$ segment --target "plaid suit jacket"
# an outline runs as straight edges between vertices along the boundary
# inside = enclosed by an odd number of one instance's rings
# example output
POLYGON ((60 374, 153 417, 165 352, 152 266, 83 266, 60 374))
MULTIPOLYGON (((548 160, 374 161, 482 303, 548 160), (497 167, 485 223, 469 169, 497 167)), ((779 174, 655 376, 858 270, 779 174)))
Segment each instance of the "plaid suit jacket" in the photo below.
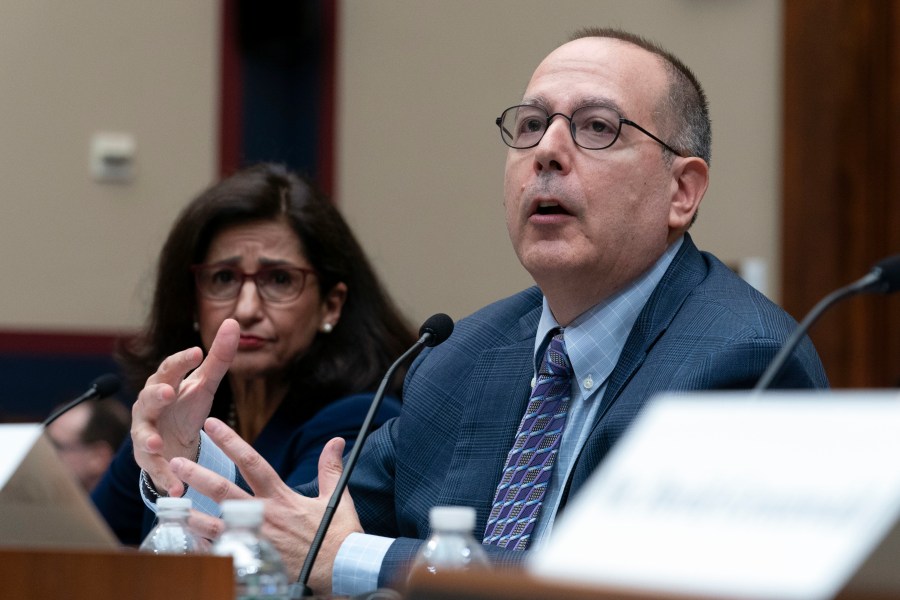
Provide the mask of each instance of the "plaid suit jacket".
MULTIPOLYGON (((529 396, 535 334, 542 307, 542 293, 535 287, 493 304, 460 321, 447 342, 426 351, 412 364, 405 381, 401 414, 370 435, 350 482, 350 491, 366 533, 396 538, 382 564, 379 585, 397 584, 405 574, 404 568, 429 532, 428 513, 433 505, 463 505, 475 507, 477 514, 476 535, 484 531, 495 489, 529 396)), ((582 486, 645 404, 655 393, 672 390, 751 388, 797 323, 710 254, 700 252, 688 236, 639 316, 607 384, 598 419, 574 465, 561 505, 582 486)), ((828 387, 824 369, 809 339, 802 343, 776 382, 777 387, 828 387)), ((494 562, 501 564, 518 564, 526 554, 489 547, 494 562)))

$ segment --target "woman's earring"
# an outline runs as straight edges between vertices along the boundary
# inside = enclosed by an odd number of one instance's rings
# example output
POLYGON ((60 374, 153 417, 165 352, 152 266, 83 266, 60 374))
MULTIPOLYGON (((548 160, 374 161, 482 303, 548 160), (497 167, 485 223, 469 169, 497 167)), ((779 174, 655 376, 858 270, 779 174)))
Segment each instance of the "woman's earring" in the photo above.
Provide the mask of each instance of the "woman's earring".
POLYGON ((321 327, 322 332, 327 334, 332 332, 333 330, 333 325, 329 322, 324 322, 321 327))
POLYGON ((193 323, 193 329, 195 332, 199 332, 200 329, 199 322, 195 320, 193 323))

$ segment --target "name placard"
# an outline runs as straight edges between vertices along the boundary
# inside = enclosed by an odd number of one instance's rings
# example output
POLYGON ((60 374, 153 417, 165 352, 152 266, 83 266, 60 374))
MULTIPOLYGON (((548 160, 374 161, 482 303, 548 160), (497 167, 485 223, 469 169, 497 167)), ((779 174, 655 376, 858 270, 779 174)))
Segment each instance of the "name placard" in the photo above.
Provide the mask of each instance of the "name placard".
POLYGON ((529 569, 543 577, 645 590, 724 598, 825 599, 847 588, 900 591, 900 542, 894 529, 900 515, 900 394, 893 392, 773 392, 764 394, 709 392, 655 397, 561 516, 548 542, 530 554, 529 569))
POLYGON ((0 546, 33 547, 100 548, 115 548, 119 545, 114 535, 92 504, 86 493, 61 462, 51 444, 43 434, 43 428, 37 424, 0 425, 0 546))

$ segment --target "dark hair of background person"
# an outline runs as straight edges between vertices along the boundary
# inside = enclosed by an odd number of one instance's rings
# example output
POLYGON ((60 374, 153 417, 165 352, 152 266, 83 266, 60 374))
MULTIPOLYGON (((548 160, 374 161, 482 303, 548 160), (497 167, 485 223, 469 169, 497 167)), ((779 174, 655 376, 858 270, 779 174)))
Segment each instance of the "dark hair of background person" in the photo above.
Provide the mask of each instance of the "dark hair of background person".
MULTIPOLYGON (((136 337, 120 341, 115 355, 130 386, 139 391, 164 358, 182 349, 202 345, 199 333, 192 328, 198 311, 192 265, 202 263, 213 237, 231 225, 284 220, 299 237, 302 251, 316 272, 322 298, 339 282, 345 283, 348 290, 339 321, 330 334, 318 333, 307 351, 289 367, 291 387, 285 402, 308 417, 336 398, 376 388, 390 364, 416 340, 412 330, 382 286, 350 228, 334 206, 305 179, 279 165, 265 163, 246 168, 210 187, 183 209, 172 228, 159 257, 152 308, 143 330, 136 337), (291 401, 300 395, 303 401, 291 401)), ((220 386, 210 414, 225 420, 232 401, 230 386, 220 386)), ((398 395, 403 376, 397 376, 394 391, 398 395)))
POLYGON ((91 414, 80 435, 81 444, 89 445, 99 442, 106 442, 114 453, 130 431, 131 415, 127 408, 115 398, 103 398, 87 402, 91 408, 91 414))

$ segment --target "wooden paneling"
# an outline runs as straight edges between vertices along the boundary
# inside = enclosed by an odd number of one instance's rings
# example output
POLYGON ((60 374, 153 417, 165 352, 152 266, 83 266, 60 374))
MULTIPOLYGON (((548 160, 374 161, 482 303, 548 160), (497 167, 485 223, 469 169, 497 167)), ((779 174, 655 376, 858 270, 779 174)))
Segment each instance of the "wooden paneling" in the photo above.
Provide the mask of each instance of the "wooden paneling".
POLYGON ((189 600, 229 600, 234 597, 234 583, 231 558, 212 556, 159 556, 140 553, 136 551, 106 552, 92 551, 21 549, 2 548, 0 552, 0 596, 5 600, 42 600, 55 599, 78 600, 153 600, 166 599, 189 600))
MULTIPOLYGON (((799 319, 824 295, 863 276, 878 259, 900 252, 900 84, 900 3, 888 0, 785 0, 783 216, 783 306, 799 319)), ((900 384, 900 297, 860 296, 833 308, 810 332, 834 387, 894 387, 900 384)))

